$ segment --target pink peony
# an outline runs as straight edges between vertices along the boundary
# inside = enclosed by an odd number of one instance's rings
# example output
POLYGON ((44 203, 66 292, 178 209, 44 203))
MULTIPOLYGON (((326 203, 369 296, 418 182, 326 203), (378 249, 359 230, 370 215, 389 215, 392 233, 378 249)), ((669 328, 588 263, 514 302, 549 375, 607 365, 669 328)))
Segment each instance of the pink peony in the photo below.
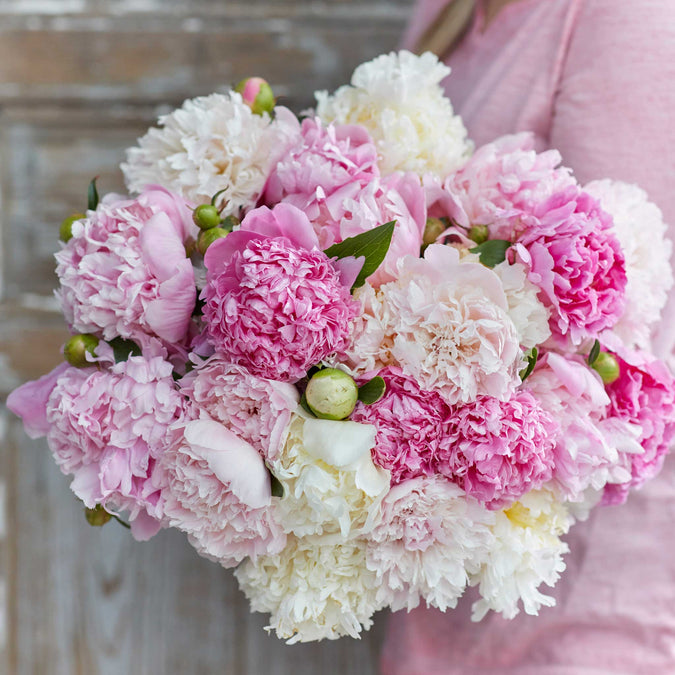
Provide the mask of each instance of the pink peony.
POLYGON ((168 348, 175 349, 176 344, 186 340, 196 297, 194 274, 191 262, 186 256, 184 242, 193 229, 190 211, 181 199, 160 188, 148 190, 133 200, 113 195, 105 196, 95 211, 89 211, 87 217, 72 224, 73 236, 56 255, 60 288, 56 293, 67 321, 74 332, 94 333, 108 340, 118 336, 131 339, 144 346, 159 337, 168 348))
POLYGON ((252 445, 268 459, 273 460, 277 455, 284 438, 284 433, 299 402, 297 389, 292 385, 254 376, 241 366, 229 363, 218 356, 213 356, 183 378, 180 383, 181 392, 193 403, 212 418, 219 421, 241 438, 252 445))
POLYGON ((255 559, 258 555, 279 553, 285 547, 286 537, 279 523, 272 505, 269 474, 259 453, 248 443, 218 422, 207 418, 178 424, 173 430, 173 439, 160 461, 165 484, 162 494, 162 509, 170 526, 176 527, 187 533, 190 542, 200 554, 227 567, 233 567, 247 557, 255 559))
POLYGON ((615 324, 623 312, 626 286, 626 274, 624 258, 620 245, 613 232, 611 217, 602 210, 596 200, 575 188, 569 188, 554 195, 535 209, 533 217, 527 220, 527 228, 517 241, 516 250, 520 259, 529 269, 528 277, 540 290, 540 300, 551 310, 550 327, 554 335, 567 337, 575 346, 615 324))
POLYGON ((378 402, 368 405, 358 403, 350 418, 354 421, 372 424, 377 430, 375 446, 372 451, 373 462, 391 472, 391 483, 396 484, 414 477, 434 474, 439 455, 445 455, 449 451, 446 426, 452 410, 438 393, 421 390, 414 379, 403 374, 399 368, 389 366, 378 373, 386 382, 386 393, 378 402))
POLYGON ((630 488, 640 486, 659 473, 670 446, 675 438, 675 380, 663 363, 644 352, 622 350, 615 354, 620 367, 620 376, 615 382, 605 386, 610 399, 609 416, 638 426, 641 431, 638 441, 645 451, 624 456, 631 473, 631 481, 621 485, 607 485, 602 499, 605 504, 619 504, 625 502, 630 488))
POLYGON ((487 396, 482 396, 472 403, 455 407, 448 428, 450 451, 438 462, 438 470, 492 510, 506 506, 527 492, 537 489, 551 478, 554 464, 554 449, 559 426, 528 391, 518 391, 506 402, 487 396))
POLYGON ((292 382, 302 378, 309 368, 331 355, 343 352, 347 346, 351 324, 358 308, 351 297, 349 289, 358 271, 345 260, 334 262, 315 246, 316 238, 305 215, 292 205, 280 204, 271 211, 265 207, 253 211, 243 220, 241 229, 212 244, 204 257, 209 276, 201 297, 205 300, 204 316, 213 345, 226 359, 244 366, 254 375, 268 379, 292 382))

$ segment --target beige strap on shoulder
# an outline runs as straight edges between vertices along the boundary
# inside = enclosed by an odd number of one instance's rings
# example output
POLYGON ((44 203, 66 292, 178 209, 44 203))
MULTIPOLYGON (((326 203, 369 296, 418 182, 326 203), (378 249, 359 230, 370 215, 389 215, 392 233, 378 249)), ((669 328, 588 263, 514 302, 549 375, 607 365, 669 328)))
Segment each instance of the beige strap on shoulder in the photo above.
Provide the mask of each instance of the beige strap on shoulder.
POLYGON ((475 0, 454 0, 445 7, 426 30, 415 45, 415 53, 420 54, 428 50, 441 58, 452 50, 457 44, 464 34, 469 25, 475 10, 475 0))

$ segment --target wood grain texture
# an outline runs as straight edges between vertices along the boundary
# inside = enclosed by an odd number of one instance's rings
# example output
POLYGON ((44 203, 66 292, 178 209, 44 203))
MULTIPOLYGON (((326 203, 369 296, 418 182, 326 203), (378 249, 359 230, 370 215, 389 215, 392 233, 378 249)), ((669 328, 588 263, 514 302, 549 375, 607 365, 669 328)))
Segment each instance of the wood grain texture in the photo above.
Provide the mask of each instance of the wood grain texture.
MULTIPOLYGON (((249 0, 0 0, 0 399, 21 382, 44 374, 60 360, 60 346, 68 335, 52 294, 55 284, 53 257, 60 219, 83 208, 87 182, 97 174, 102 192, 124 189, 118 166, 125 151, 160 115, 186 98, 221 90, 245 75, 266 76, 287 105, 297 110, 311 104, 314 88, 332 89, 346 82, 355 65, 396 46, 413 0, 249 0)), ((100 530, 86 525, 81 508, 42 440, 29 440, 20 423, 0 404, 0 675, 312 675, 316 673, 364 675, 375 673, 386 616, 380 616, 363 639, 288 646, 263 631, 267 617, 252 613, 231 572, 199 557, 179 532, 166 530, 144 545, 133 541, 127 530, 112 522, 100 530)))

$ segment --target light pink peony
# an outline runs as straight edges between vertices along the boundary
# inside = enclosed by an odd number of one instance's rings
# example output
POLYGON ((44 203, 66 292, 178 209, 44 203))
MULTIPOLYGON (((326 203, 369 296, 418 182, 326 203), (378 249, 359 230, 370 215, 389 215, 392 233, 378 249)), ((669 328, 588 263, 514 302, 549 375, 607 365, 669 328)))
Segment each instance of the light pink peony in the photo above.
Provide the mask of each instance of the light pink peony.
POLYGON ((254 376, 241 366, 229 363, 218 356, 213 356, 183 378, 180 383, 181 392, 196 406, 237 434, 241 438, 252 445, 268 459, 273 460, 277 455, 284 438, 284 433, 299 402, 297 389, 289 384, 254 376))
POLYGON ((559 166, 561 158, 556 149, 537 154, 534 149, 534 137, 528 133, 504 136, 479 148, 460 170, 449 177, 440 189, 429 181, 429 214, 436 217, 450 217, 462 226, 488 225, 491 239, 512 239, 519 229, 521 214, 533 212, 538 204, 564 188, 576 185, 569 169, 559 166))
POLYGON ((396 484, 414 477, 434 474, 439 456, 449 452, 446 426, 452 411, 438 393, 422 390, 414 379, 403 374, 399 368, 389 367, 377 373, 386 382, 386 392, 378 402, 368 405, 358 403, 350 418, 354 421, 372 424, 377 430, 375 446, 371 452, 375 463, 391 472, 391 483, 396 484))
POLYGON ((559 428, 557 422, 537 402, 530 392, 520 390, 505 402, 488 396, 482 396, 472 403, 455 407, 448 428, 450 452, 438 462, 438 470, 465 490, 468 495, 479 500, 492 510, 501 508, 511 503, 527 492, 538 489, 551 478, 554 464, 554 448, 559 428))
POLYGON ((638 441, 644 449, 643 453, 624 456, 631 474, 630 482, 620 485, 608 485, 604 491, 603 504, 619 504, 625 502, 630 488, 639 487, 658 474, 661 469, 666 455, 675 438, 675 380, 664 364, 647 353, 620 349, 615 355, 620 366, 620 377, 613 383, 605 386, 611 402, 608 413, 610 419, 614 417, 639 427, 641 431, 638 441))
POLYGON ((213 346, 225 358, 246 367, 255 376, 289 382, 298 381, 309 369, 330 355, 344 351, 348 343, 351 323, 358 309, 349 290, 361 264, 354 268, 345 260, 334 262, 315 246, 316 238, 305 215, 290 204, 279 204, 271 211, 265 207, 252 211, 243 221, 241 229, 212 244, 206 252, 207 282, 201 296, 205 301, 204 316, 213 346))
POLYGON ((217 421, 206 418, 177 424, 172 431, 173 439, 161 457, 161 468, 165 486, 162 491, 162 510, 170 526, 176 527, 187 533, 190 542, 200 554, 227 567, 233 567, 247 557, 255 559, 258 555, 279 553, 285 547, 286 537, 276 517, 270 490, 270 479, 262 458, 256 449, 217 421))
POLYGON ((134 200, 108 194, 95 210, 72 226, 73 236, 56 255, 60 288, 56 293, 67 321, 74 332, 94 333, 108 340, 118 336, 134 340, 144 347, 158 337, 173 352, 180 346, 176 344, 186 341, 196 297, 193 267, 186 255, 184 243, 189 234, 194 232, 190 211, 181 199, 162 189, 149 189, 134 200))
POLYGON ((540 288, 540 299, 551 311, 549 326, 555 336, 568 338, 574 346, 615 324, 623 312, 625 298, 626 276, 624 257, 619 243, 612 229, 612 218, 603 211, 596 200, 575 188, 570 188, 554 195, 535 209, 532 218, 527 220, 527 228, 517 241, 516 250, 520 260, 529 268, 528 279, 540 288))

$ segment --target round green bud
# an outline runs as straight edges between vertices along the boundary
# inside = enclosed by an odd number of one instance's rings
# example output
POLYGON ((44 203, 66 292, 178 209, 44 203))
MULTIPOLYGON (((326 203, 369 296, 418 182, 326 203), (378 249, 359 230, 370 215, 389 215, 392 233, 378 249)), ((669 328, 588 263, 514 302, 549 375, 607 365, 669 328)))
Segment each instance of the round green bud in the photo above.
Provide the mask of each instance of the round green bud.
POLYGON ((217 208, 213 205, 209 204, 201 204, 194 209, 193 214, 193 222, 202 230, 207 230, 219 226, 220 222, 220 215, 217 208))
POLYGON ((427 246, 436 242, 438 238, 449 226, 441 219, 433 217, 427 218, 423 237, 423 244, 427 246))
POLYGON ((228 232, 221 228, 218 227, 204 230, 200 233, 197 242, 197 249, 203 256, 211 244, 218 239, 227 236, 228 232))
POLYGON ((78 334, 70 338, 66 343, 64 349, 64 356, 67 362, 71 365, 78 368, 91 367, 93 364, 86 359, 86 352, 95 356, 95 349, 100 340, 95 336, 90 334, 78 334))
POLYGON ((479 245, 485 242, 489 239, 489 233, 487 225, 475 225, 470 227, 467 234, 468 238, 475 242, 475 243, 479 245))
POLYGON ((607 352, 601 351, 595 361, 593 362, 592 367, 600 376, 604 384, 610 384, 616 381, 620 375, 620 367, 616 358, 611 354, 607 352))
POLYGON ((308 383, 305 393, 305 398, 310 409, 317 417, 330 420, 341 420, 346 418, 352 413, 358 399, 358 388, 353 378, 343 371, 333 368, 325 368, 314 374, 308 383))
POLYGON ((63 220, 60 225, 59 234, 59 239, 65 243, 69 241, 72 237, 72 226, 74 222, 81 219, 86 217, 86 215, 81 213, 76 213, 63 220))
POLYGON ((235 87, 235 91, 241 94, 244 103, 249 106, 251 110, 254 114, 261 115, 266 112, 270 114, 273 112, 276 103, 274 95, 270 86, 263 78, 257 77, 251 77, 241 80, 235 87))
POLYGON ((85 508, 85 517, 90 526, 101 527, 111 520, 112 515, 105 510, 101 504, 97 504, 94 508, 85 508))

